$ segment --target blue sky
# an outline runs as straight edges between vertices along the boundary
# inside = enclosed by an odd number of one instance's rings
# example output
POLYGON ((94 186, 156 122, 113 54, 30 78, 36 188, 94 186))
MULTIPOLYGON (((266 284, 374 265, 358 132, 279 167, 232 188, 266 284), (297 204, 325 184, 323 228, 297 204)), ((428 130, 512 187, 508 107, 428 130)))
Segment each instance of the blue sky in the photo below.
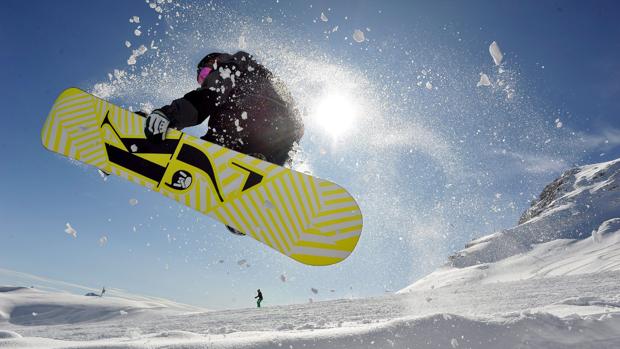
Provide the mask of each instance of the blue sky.
MULTIPOLYGON (((611 160, 620 156, 620 29, 615 21, 620 8, 614 1, 585 2, 491 1, 486 2, 412 1, 382 3, 375 1, 289 1, 202 2, 163 2, 161 15, 145 1, 66 1, 4 2, 0 18, 0 63, 3 131, 0 140, 0 267, 95 287, 103 285, 213 308, 251 307, 254 290, 262 288, 268 305, 347 297, 372 296, 402 288, 445 262, 447 255, 463 247, 468 240, 514 225, 532 198, 563 171, 575 165, 611 160), (113 177, 104 183, 94 169, 76 164, 43 149, 38 134, 57 93, 71 85, 100 93, 115 103, 134 108, 160 106, 196 87, 193 72, 195 62, 210 51, 232 51, 241 48, 253 53, 287 83, 304 111, 307 126, 299 167, 343 185, 356 196, 364 212, 365 226, 358 248, 350 258, 338 265, 320 268, 304 266, 272 252, 252 240, 231 236, 220 224, 143 188, 113 177), (495 66, 487 49, 496 40, 504 53, 502 66, 495 66), (131 66, 127 60, 141 44, 148 50, 131 66), (487 74, 494 85, 476 87, 481 72, 487 74), (68 221, 79 232, 76 240, 63 232, 68 221), (364 32, 365 42, 352 40, 355 29, 364 32), (102 236, 109 238, 104 247, 97 243, 102 236), (132 16, 139 16, 141 23, 130 23, 132 16)), ((187 131, 198 135, 204 127, 187 131)))

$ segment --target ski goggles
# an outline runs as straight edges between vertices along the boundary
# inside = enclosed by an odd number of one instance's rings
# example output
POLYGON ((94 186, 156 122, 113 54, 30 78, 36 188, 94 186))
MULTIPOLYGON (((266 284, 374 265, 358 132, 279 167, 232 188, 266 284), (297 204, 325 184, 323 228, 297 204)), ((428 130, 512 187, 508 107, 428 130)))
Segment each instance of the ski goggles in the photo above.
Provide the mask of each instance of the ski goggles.
POLYGON ((198 84, 202 85, 207 76, 213 71, 213 69, 209 67, 202 67, 204 68, 200 68, 198 72, 197 79, 198 84))

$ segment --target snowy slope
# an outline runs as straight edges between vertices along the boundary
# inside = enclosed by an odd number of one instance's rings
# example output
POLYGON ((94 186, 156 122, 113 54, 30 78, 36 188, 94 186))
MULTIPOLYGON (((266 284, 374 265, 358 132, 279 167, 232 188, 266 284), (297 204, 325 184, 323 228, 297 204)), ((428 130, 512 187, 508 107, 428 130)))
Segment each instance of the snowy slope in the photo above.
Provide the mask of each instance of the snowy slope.
POLYGON ((567 172, 545 189, 541 196, 523 216, 516 227, 478 239, 450 258, 450 264, 438 270, 396 294, 364 299, 349 299, 284 306, 189 313, 148 300, 89 297, 19 288, 5 288, 0 294, 0 308, 5 320, 0 320, 0 348, 321 348, 619 348, 620 341, 620 220, 618 180, 619 160, 606 163, 581 167, 567 172))
POLYGON ((401 291, 406 292, 413 290, 467 284, 472 282, 487 283, 564 275, 620 270, 620 184, 620 159, 613 161, 579 167, 568 171, 544 189, 538 200, 523 214, 517 226, 470 242, 464 249, 451 256, 449 264, 401 291))
POLYGON ((96 322, 50 325, 28 326, 12 324, 0 324, 0 348, 262 348, 617 348, 620 343, 620 298, 617 281, 620 277, 620 271, 545 278, 536 280, 450 287, 373 298, 342 300, 295 305, 163 316, 152 313, 148 316, 131 318, 119 317, 96 322))
POLYGON ((105 297, 78 295, 66 293, 44 291, 33 288, 10 286, 0 286, 0 323, 7 322, 18 325, 47 325, 70 324, 99 321, 121 317, 131 317, 135 315, 148 313, 161 315, 186 313, 192 310, 197 312, 198 308, 144 297, 140 300, 111 296, 106 293, 105 297))
MULTIPOLYGON (((53 299, 65 297, 65 294, 81 296, 74 299, 81 299, 80 297, 89 293, 99 294, 102 290, 94 288, 46 278, 38 276, 6 269, 0 268, 0 289, 8 290, 11 286, 24 288, 26 287, 31 288, 31 292, 48 291, 46 292, 40 292, 42 298, 53 299)), ((127 301, 127 305, 139 308, 164 308, 171 311, 182 312, 188 312, 205 311, 206 309, 176 302, 163 298, 133 294, 119 289, 106 287, 105 297, 108 301, 114 299, 120 302, 127 301)), ((23 290, 20 294, 27 294, 23 290)), ((4 294, 0 292, 0 298, 4 294)))

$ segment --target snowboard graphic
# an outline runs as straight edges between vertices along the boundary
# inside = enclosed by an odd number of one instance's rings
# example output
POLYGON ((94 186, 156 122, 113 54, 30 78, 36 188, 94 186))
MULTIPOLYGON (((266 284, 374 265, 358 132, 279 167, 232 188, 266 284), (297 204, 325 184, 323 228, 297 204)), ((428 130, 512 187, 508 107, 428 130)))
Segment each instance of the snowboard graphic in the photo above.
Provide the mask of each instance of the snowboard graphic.
POLYGON ((144 135, 144 118, 76 88, 69 88, 62 92, 56 100, 44 125, 41 135, 43 145, 50 150, 124 178, 160 193, 238 230, 299 262, 310 265, 329 265, 342 261, 353 251, 359 239, 362 228, 362 215, 359 207, 351 195, 343 188, 331 182, 298 172, 234 151, 175 130, 169 130, 165 141, 157 143, 148 142, 144 135))

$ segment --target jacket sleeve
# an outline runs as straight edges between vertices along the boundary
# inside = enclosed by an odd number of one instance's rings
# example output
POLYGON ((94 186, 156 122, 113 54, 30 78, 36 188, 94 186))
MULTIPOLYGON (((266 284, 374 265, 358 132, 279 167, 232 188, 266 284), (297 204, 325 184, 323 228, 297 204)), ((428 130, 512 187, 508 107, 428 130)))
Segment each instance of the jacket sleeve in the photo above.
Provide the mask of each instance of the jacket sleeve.
POLYGON ((215 109, 215 97, 214 92, 203 88, 201 88, 188 93, 183 97, 175 100, 169 105, 159 108, 170 120, 171 124, 170 126, 180 130, 184 128, 194 126, 203 122, 215 109))

